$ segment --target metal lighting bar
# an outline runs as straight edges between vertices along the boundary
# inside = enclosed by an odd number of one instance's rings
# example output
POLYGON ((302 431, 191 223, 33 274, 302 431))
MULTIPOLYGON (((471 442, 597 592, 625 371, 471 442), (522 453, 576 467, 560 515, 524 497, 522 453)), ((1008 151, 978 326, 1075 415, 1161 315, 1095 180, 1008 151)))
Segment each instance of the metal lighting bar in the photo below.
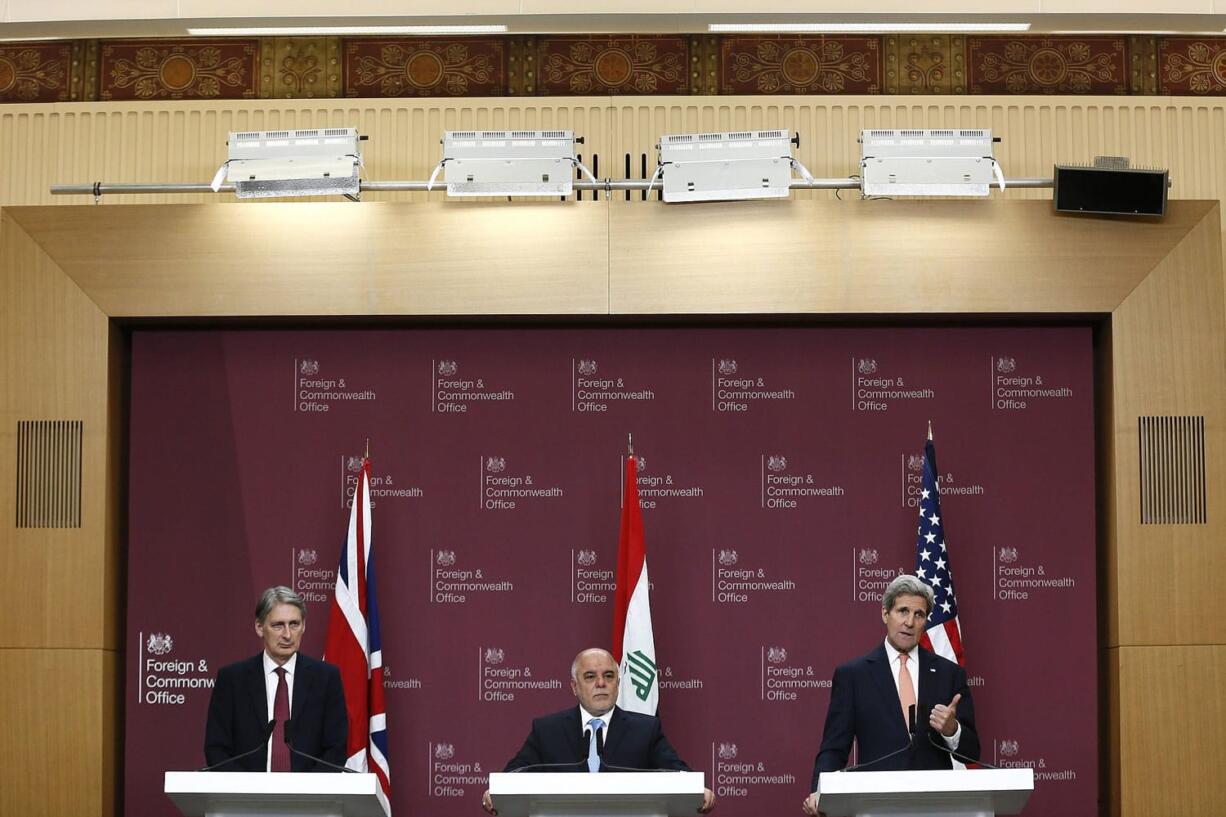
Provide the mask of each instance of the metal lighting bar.
MULTIPOLYGON (((91 184, 57 184, 49 186, 51 195, 92 195, 96 198, 106 195, 211 194, 214 190, 209 183, 116 183, 96 182, 91 184)), ((572 188, 577 191, 647 191, 651 182, 646 179, 605 179, 594 182, 575 181, 572 188)), ((361 192, 429 192, 429 181, 371 181, 361 180, 361 192)), ((849 178, 825 178, 812 181, 793 179, 788 187, 792 190, 823 190, 860 189, 861 180, 849 178)), ((1021 178, 1007 180, 1007 187, 1032 189, 1053 188, 1053 178, 1021 178)), ((216 193, 234 193, 234 186, 222 184, 216 193)), ((432 189, 443 193, 442 187, 436 183, 432 189)), ((654 189, 659 189, 657 182, 654 189)))

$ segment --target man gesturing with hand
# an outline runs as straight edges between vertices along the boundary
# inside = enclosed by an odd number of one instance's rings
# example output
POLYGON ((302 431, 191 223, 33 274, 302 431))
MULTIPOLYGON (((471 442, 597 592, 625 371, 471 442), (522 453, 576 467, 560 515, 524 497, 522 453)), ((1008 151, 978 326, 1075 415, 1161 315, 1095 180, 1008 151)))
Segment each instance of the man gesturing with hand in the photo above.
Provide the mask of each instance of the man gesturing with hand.
POLYGON ((860 747, 857 768, 869 770, 951 769, 951 751, 961 758, 979 759, 980 747, 975 727, 973 702, 964 670, 959 665, 918 646, 933 604, 933 590, 913 576, 901 574, 885 590, 881 615, 886 628, 886 639, 870 653, 836 668, 820 749, 816 757, 809 795, 802 804, 805 814, 818 815, 821 775, 845 769, 853 741, 860 747))

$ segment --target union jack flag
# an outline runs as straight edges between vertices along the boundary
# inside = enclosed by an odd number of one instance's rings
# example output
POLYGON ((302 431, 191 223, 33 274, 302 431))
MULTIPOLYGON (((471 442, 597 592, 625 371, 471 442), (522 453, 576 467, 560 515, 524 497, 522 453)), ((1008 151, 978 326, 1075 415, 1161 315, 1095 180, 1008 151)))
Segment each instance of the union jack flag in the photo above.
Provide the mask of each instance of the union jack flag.
POLYGON ((367 456, 362 461, 349 519, 346 544, 340 556, 335 594, 332 602, 324 658, 340 668, 349 720, 346 766, 360 772, 373 772, 379 780, 379 798, 386 814, 390 815, 390 781, 384 695, 384 678, 371 530, 370 461, 367 456))
POLYGON ((964 651, 961 637, 957 603, 940 505, 935 450, 930 430, 925 446, 921 496, 917 534, 916 576, 933 589, 935 597, 934 607, 929 616, 926 630, 921 639, 921 646, 964 666, 964 651))

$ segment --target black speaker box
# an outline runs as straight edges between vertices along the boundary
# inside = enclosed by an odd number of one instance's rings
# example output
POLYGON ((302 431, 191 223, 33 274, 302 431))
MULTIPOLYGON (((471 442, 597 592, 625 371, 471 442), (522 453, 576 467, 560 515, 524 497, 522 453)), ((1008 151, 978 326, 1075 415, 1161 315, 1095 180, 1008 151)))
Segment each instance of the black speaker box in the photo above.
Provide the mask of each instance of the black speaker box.
POLYGON ((1116 169, 1064 166, 1056 165, 1054 176, 1054 205, 1058 212, 1119 215, 1164 216, 1166 207, 1168 183, 1168 172, 1164 170, 1116 169))

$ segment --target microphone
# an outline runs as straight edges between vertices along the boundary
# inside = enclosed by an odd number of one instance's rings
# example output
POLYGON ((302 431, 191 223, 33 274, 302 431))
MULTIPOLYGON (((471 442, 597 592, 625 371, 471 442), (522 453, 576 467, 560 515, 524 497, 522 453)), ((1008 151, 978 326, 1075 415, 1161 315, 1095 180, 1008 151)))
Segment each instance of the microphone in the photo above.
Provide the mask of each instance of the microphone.
POLYGON ((974 764, 992 769, 998 769, 999 767, 980 759, 973 759, 961 754, 945 745, 944 742, 936 742, 930 733, 928 737, 930 743, 935 747, 945 752, 966 765, 974 764))
POLYGON ((207 766, 196 770, 196 771, 201 772, 211 771, 238 761, 255 753, 266 749, 269 741, 276 727, 277 719, 270 719, 266 725, 264 737, 257 746, 238 755, 207 766))
POLYGON ((549 768, 574 767, 581 764, 586 767, 587 760, 585 759, 569 762, 561 762, 530 764, 512 769, 507 773, 519 773, 523 772, 549 768))
POLYGON ((292 741, 293 723, 293 719, 287 719, 284 725, 284 737, 286 745, 291 753, 308 759, 337 771, 349 773, 360 773, 353 769, 339 765, 299 750, 295 748, 292 741))
POLYGON ((838 771, 855 771, 867 768, 907 751, 914 751, 919 734, 927 733, 926 725, 921 731, 918 725, 917 715, 921 715, 922 711, 914 703, 908 706, 907 722, 910 739, 906 744, 895 750, 875 759, 849 767, 838 771))

